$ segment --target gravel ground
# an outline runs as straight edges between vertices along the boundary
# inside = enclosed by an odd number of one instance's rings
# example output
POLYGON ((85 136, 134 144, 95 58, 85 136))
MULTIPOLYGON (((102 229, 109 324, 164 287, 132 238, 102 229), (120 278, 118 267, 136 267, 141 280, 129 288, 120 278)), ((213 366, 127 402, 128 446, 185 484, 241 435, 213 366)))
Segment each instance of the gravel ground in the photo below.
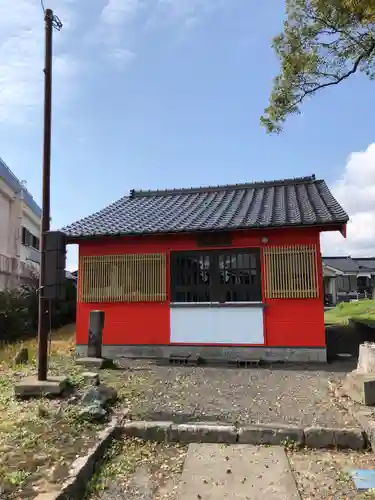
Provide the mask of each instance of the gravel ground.
POLYGON ((324 500, 356 500, 375 499, 375 493, 370 492, 359 493, 356 489, 346 469, 351 468, 375 469, 375 455, 371 452, 337 451, 324 451, 302 450, 304 451, 288 452, 289 459, 301 496, 301 500, 311 500, 315 499, 324 500))
POLYGON ((99 473, 93 480, 86 495, 85 500, 118 500, 124 498, 128 500, 176 500, 178 491, 178 486, 188 447, 177 445, 158 444, 136 439, 126 439, 122 442, 115 443, 107 455, 105 462, 99 473))
POLYGON ((357 425, 353 418, 330 396, 329 381, 339 382, 352 367, 347 365, 326 365, 315 369, 311 366, 263 367, 244 369, 232 369, 224 366, 202 367, 161 366, 156 364, 123 360, 120 365, 124 370, 117 376, 125 378, 130 377, 140 377, 143 386, 140 394, 136 399, 128 401, 134 418, 158 420, 172 420, 176 422, 199 421, 217 421, 235 423, 288 423, 305 426, 316 425, 327 427, 349 427, 357 425))

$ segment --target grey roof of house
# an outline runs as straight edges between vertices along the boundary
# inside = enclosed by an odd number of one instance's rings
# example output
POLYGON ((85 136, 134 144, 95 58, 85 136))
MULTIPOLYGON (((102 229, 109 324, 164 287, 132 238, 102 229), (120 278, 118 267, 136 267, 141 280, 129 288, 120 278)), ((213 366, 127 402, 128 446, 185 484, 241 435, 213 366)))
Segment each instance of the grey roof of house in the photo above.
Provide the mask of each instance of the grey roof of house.
POLYGON ((323 257, 323 263, 333 268, 345 273, 351 273, 356 274, 361 271, 366 272, 366 271, 370 272, 375 270, 375 258, 356 258, 348 256, 338 256, 336 257, 323 257))
POLYGON ((354 258, 353 256, 353 259, 357 264, 359 266, 360 270, 375 270, 375 259, 374 257, 368 258, 354 258))
POLYGON ((342 272, 347 273, 356 273, 359 271, 359 267, 355 261, 349 256, 345 257, 346 256, 340 256, 338 257, 323 257, 323 264, 327 265, 342 272))
POLYGON ((19 180, 0 157, 0 178, 3 178, 5 182, 15 193, 19 193, 23 189, 23 198, 25 203, 38 218, 40 218, 42 214, 42 210, 35 201, 32 196, 27 189, 23 186, 19 180))
POLYGON ((323 180, 316 180, 314 176, 267 182, 161 191, 131 191, 129 196, 124 197, 100 211, 62 229, 70 238, 79 238, 110 235, 150 234, 224 230, 293 226, 323 226, 347 223, 349 217, 333 196, 323 180))

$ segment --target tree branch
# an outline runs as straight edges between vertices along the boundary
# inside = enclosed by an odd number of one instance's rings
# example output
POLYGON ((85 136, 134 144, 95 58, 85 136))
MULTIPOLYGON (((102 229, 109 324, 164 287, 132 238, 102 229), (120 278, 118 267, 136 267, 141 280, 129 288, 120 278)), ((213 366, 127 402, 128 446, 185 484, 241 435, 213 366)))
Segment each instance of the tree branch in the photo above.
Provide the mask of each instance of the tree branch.
POLYGON ((338 84, 352 75, 357 72, 359 66, 362 61, 370 56, 374 52, 375 48, 375 39, 371 44, 367 51, 363 53, 356 59, 352 68, 346 73, 339 77, 337 76, 336 80, 317 85, 313 89, 305 90, 302 96, 301 96, 291 105, 287 111, 289 111, 298 105, 302 103, 305 98, 309 95, 314 93, 317 91, 330 86, 338 84))
POLYGON ((327 28, 331 30, 331 34, 341 34, 343 35, 352 41, 356 44, 360 45, 364 50, 366 48, 365 47, 360 40, 352 36, 346 31, 337 27, 329 21, 328 20, 315 15, 310 14, 310 18, 316 22, 322 24, 327 28))

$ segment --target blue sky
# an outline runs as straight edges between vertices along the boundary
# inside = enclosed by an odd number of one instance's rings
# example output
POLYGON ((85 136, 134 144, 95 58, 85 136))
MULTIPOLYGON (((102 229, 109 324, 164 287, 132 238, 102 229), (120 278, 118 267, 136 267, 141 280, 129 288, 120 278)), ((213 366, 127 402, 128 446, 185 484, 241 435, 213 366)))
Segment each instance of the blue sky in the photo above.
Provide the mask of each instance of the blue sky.
MULTIPOLYGON (((97 211, 135 188, 150 189, 252 181, 315 174, 327 181, 352 218, 347 242, 334 235, 324 240, 325 253, 375 254, 375 154, 372 104, 375 87, 362 76, 356 76, 341 86, 325 91, 304 105, 302 115, 289 119, 283 134, 269 137, 259 123, 259 117, 267 104, 273 78, 278 70, 278 62, 271 48, 271 38, 282 29, 284 6, 283 0, 250 1, 244 0, 45 0, 45 5, 54 9, 64 23, 63 31, 54 33, 54 73, 52 159, 52 224, 57 228, 97 211)), ((37 202, 41 201, 42 106, 43 92, 43 15, 39 0, 0 0, 0 155, 18 177, 27 180, 27 185, 37 202)), ((76 268, 76 251, 69 251, 69 268, 76 268)))

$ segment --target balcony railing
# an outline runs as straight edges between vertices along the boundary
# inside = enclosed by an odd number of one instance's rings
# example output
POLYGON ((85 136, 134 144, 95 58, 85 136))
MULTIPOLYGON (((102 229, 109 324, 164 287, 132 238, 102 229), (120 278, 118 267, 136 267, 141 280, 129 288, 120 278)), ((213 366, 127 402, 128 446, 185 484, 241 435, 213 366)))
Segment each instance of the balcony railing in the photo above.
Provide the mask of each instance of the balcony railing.
POLYGON ((13 259, 5 255, 1 254, 0 255, 0 272, 6 274, 12 274, 13 272, 13 259))
POLYGON ((27 262, 20 261, 18 258, 12 257, 7 256, 3 254, 0 254, 0 273, 10 275, 21 278, 30 279, 36 277, 39 271, 39 265, 31 261, 27 262))
POLYGON ((30 261, 37 264, 40 264, 40 252, 37 250, 31 247, 28 247, 28 255, 26 258, 27 261, 30 261))

